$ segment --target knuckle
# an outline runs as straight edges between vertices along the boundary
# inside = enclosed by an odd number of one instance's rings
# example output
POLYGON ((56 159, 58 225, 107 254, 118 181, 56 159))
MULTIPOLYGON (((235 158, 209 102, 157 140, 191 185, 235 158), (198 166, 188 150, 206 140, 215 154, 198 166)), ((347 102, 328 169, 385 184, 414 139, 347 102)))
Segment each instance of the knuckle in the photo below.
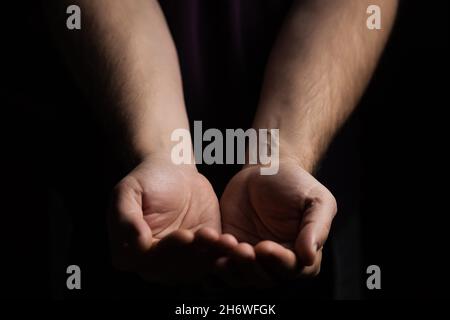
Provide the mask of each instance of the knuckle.
POLYGON ((326 192, 324 194, 324 199, 325 201, 332 210, 333 217, 337 214, 338 208, 337 201, 333 194, 327 189, 326 188, 326 192))

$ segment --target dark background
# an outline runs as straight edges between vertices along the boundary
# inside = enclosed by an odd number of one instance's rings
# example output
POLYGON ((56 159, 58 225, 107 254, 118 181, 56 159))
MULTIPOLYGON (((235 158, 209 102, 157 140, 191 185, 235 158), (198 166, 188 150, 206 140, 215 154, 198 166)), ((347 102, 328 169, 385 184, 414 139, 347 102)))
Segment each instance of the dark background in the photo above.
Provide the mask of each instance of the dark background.
POLYGON ((448 229, 446 219, 449 212, 445 200, 448 196, 447 162, 444 158, 448 144, 447 140, 446 111, 448 107, 449 45, 449 21, 445 13, 450 9, 447 1, 402 1, 397 24, 383 59, 363 102, 363 133, 361 142, 365 169, 362 177, 364 194, 363 204, 365 257, 366 265, 378 262, 383 272, 383 291, 369 293, 368 297, 385 298, 417 298, 448 297, 447 259, 448 229))
MULTIPOLYGON (((341 292, 341 297, 352 297, 357 293, 366 298, 427 298, 448 296, 446 266, 447 255, 445 219, 448 214, 446 164, 443 157, 448 145, 446 141, 445 111, 448 106, 448 19, 449 5, 447 1, 402 1, 395 29, 378 69, 357 111, 336 140, 325 160, 320 174, 349 212, 360 212, 351 219, 339 217, 334 228, 334 247, 351 248, 340 252, 362 251, 360 270, 347 270, 346 274, 357 273, 361 279, 347 296, 341 292), (382 273, 382 291, 365 290, 365 268, 372 264, 380 265, 382 273), (361 238, 361 247, 351 241, 361 238), (337 234, 350 234, 349 238, 337 234)), ((11 297, 70 297, 75 296, 64 291, 65 273, 60 267, 78 263, 83 271, 83 282, 88 284, 75 297, 117 296, 121 288, 126 288, 130 278, 104 269, 108 262, 105 230, 97 227, 104 222, 102 205, 107 202, 109 188, 122 175, 109 162, 108 146, 88 107, 67 74, 58 54, 53 48, 37 2, 19 2, 7 5, 2 51, 5 55, 1 102, 3 142, 1 231, 2 237, 2 286, 11 297)))

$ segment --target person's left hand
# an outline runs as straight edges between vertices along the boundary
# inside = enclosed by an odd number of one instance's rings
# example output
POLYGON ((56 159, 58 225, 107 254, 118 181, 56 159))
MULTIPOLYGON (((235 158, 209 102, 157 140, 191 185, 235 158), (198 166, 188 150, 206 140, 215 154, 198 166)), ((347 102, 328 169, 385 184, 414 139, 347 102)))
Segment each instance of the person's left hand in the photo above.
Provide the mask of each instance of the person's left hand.
POLYGON ((332 221, 337 211, 337 207, 335 199, 331 192, 320 183, 294 160, 288 159, 281 159, 279 165, 279 172, 274 175, 260 175, 260 166, 249 166, 240 171, 229 183, 220 201, 223 231, 232 234, 241 242, 231 257, 221 259, 218 263, 219 268, 227 270, 235 270, 233 277, 228 277, 227 281, 234 285, 271 285, 285 279, 289 279, 299 276, 314 276, 319 274, 322 256, 322 249, 329 233, 332 221))

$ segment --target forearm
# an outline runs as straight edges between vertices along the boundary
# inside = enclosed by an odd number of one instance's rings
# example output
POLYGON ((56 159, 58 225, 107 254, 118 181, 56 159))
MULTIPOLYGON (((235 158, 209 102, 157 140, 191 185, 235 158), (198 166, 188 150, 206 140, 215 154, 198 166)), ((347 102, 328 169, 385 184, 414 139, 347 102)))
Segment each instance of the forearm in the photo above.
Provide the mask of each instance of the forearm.
POLYGON ((170 157, 170 133, 177 128, 189 128, 184 104, 179 66, 176 51, 162 12, 157 1, 149 0, 72 0, 68 1, 52 0, 48 10, 58 42, 71 69, 108 129, 121 146, 120 153, 138 159, 157 152, 165 156, 170 157), (81 30, 69 30, 65 27, 66 7, 75 3, 81 8, 82 26, 81 30))
POLYGON ((294 4, 274 47, 267 67, 259 106, 254 122, 254 128, 280 128, 280 157, 287 156, 295 159, 307 170, 311 171, 328 145, 337 130, 353 110, 362 94, 374 70, 393 23, 397 5, 397 0, 306 0, 294 4), (382 14, 382 30, 367 30, 366 25, 366 9, 371 4, 380 5, 382 14))

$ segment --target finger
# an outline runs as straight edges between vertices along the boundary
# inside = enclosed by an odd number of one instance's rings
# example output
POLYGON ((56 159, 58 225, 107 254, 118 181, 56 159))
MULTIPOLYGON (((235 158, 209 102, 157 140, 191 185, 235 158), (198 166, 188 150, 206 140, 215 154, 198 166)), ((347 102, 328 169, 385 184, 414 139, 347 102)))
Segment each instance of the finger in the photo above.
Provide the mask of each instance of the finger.
POLYGON ((250 261, 255 259, 253 247, 248 244, 244 243, 240 243, 234 242, 235 238, 226 236, 222 238, 228 240, 229 240, 231 245, 228 249, 228 256, 219 258, 216 263, 216 275, 224 281, 228 285, 232 287, 239 287, 244 286, 247 280, 244 276, 247 272, 248 265, 250 261))
POLYGON ((234 247, 230 254, 230 269, 232 274, 234 274, 238 282, 235 286, 242 287, 250 286, 261 287, 267 287, 273 285, 271 278, 257 262, 255 248, 247 243, 240 243, 238 246, 234 247))
POLYGON ((198 270, 197 265, 197 259, 193 259, 193 250, 192 246, 194 238, 193 232, 188 230, 176 230, 160 240, 155 242, 154 246, 145 253, 139 266, 141 274, 146 280, 154 281, 162 283, 171 284, 194 281, 198 270))
POLYGON ((216 247, 219 240, 219 233, 215 230, 208 227, 204 227, 195 232, 194 237, 193 246, 197 253, 202 256, 207 256, 211 254, 216 254, 213 249, 216 247))
POLYGON ((256 260, 273 280, 277 282, 292 278, 296 275, 298 261, 294 252, 275 242, 266 240, 259 243, 255 246, 256 260))
POLYGON ((233 286, 240 281, 238 281, 230 268, 230 258, 229 256, 232 250, 239 244, 237 240, 233 235, 229 234, 221 234, 218 239, 214 244, 215 259, 211 270, 212 274, 219 280, 229 286, 235 287, 233 286))
POLYGON ((254 283, 253 275, 251 271, 251 263, 255 260, 255 255, 254 250, 252 246, 246 243, 239 243, 230 251, 228 267, 225 271, 229 273, 232 280, 231 286, 236 287, 246 287, 254 283))
POLYGON ((114 190, 113 196, 112 207, 110 214, 110 228, 112 239, 116 245, 123 247, 131 247, 140 251, 146 251, 152 246, 152 233, 150 228, 143 218, 142 207, 141 194, 138 183, 128 179, 119 183, 114 190))
POLYGON ((295 250, 300 260, 300 263, 305 266, 309 266, 313 265, 316 259, 316 255, 319 253, 327 238, 330 230, 332 221, 337 211, 336 201, 328 190, 326 196, 312 200, 304 212, 300 226, 300 230, 295 243, 295 250))
POLYGON ((253 248, 250 244, 243 242, 242 242, 233 247, 230 254, 231 258, 237 261, 247 262, 255 259, 255 253, 253 248))
POLYGON ((208 281, 213 282, 210 278, 213 272, 212 269, 217 258, 219 258, 222 254, 218 248, 218 244, 220 236, 216 230, 209 227, 204 227, 195 232, 192 246, 193 250, 194 258, 199 260, 199 263, 203 269, 205 274, 205 278, 209 279, 208 281))
POLYGON ((193 248, 195 255, 202 263, 201 267, 204 269, 204 277, 200 280, 205 288, 211 288, 216 287, 221 285, 217 281, 217 276, 214 271, 214 264, 221 254, 217 248, 220 236, 219 232, 217 230, 210 227, 203 227, 196 231, 194 235, 193 248))
POLYGON ((299 273, 299 277, 304 278, 308 278, 317 276, 320 272, 321 268, 322 254, 323 254, 321 249, 317 254, 314 263, 310 266, 306 266, 302 267, 299 273))
MULTIPOLYGON (((194 240, 194 234, 191 230, 180 229, 172 232, 159 241, 155 240, 154 251, 157 252, 161 251, 168 254, 171 254, 170 250, 182 250, 193 244, 194 240)), ((192 250, 192 245, 191 248, 192 250)))
POLYGON ((228 254, 234 247, 238 245, 238 241, 233 235, 229 234, 222 234, 221 236, 220 234, 218 241, 215 243, 218 254, 223 256, 228 254))
POLYGON ((272 286, 273 282, 267 274, 256 261, 256 256, 253 247, 246 243, 240 243, 231 249, 228 257, 222 257, 217 260, 217 276, 226 284, 231 287, 236 288, 248 287, 252 286, 262 288, 272 286))

